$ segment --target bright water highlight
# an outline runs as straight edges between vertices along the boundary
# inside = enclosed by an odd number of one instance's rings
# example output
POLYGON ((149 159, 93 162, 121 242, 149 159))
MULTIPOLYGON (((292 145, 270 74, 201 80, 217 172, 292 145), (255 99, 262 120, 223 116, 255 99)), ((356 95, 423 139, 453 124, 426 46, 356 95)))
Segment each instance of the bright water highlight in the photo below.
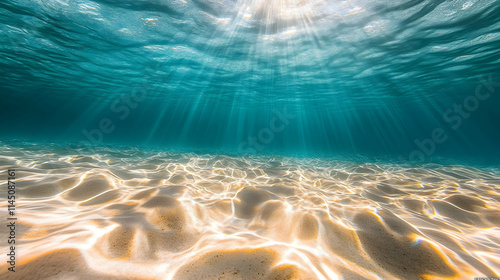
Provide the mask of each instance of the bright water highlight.
MULTIPOLYGON (((17 252, 15 264, 0 260, 0 279, 297 279, 469 279, 500 276, 500 129, 500 4, 498 0, 398 0, 394 1, 364 0, 107 0, 85 1, 61 0, 3 0, 0 4, 0 185, 8 186, 7 171, 15 169, 16 249, 2 240, 1 252, 17 252)), ((2 212, 15 202, 0 201, 2 212)))
POLYGON ((24 139, 41 139, 112 145, 117 143, 129 145, 206 149, 214 152, 259 153, 294 155, 391 155, 421 161, 438 156, 496 160, 500 154, 497 145, 500 135, 495 119, 499 119, 499 26, 500 5, 495 1, 314 1, 275 0, 271 1, 8 1, 0 3, 1 59, 2 74, 0 78, 4 107, 0 121, 3 127, 10 126, 3 135, 24 139), (424 150, 414 142, 431 139, 435 128, 443 129, 446 140, 424 150), (294 118, 275 121, 276 112, 287 113, 294 118), (15 116, 17 125, 9 125, 7 116, 15 116), (410 156, 415 149, 422 151, 410 156))

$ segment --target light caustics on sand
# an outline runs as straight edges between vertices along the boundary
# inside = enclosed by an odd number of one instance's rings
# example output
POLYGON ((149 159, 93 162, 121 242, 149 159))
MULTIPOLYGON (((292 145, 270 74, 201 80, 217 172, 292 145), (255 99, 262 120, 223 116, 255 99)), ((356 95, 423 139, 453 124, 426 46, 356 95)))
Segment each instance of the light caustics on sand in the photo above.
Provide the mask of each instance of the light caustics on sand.
MULTIPOLYGON (((20 119, 3 126, 34 140, 41 136, 60 135, 61 139, 111 143, 160 144, 170 147, 235 147, 269 128, 276 109, 298 113, 283 132, 290 141, 277 137, 266 152, 283 145, 292 154, 321 146, 318 152, 365 151, 377 153, 379 149, 406 151, 405 145, 434 127, 439 108, 452 106, 455 89, 477 86, 477 77, 489 77, 498 70, 500 33, 498 0, 415 1, 411 0, 356 0, 338 1, 316 0, 57 0, 1 0, 0 5, 0 91, 8 89, 9 115, 20 119), (109 117, 113 118, 113 133, 99 132, 100 138, 87 135, 109 117), (137 104, 123 101, 130 94, 144 92, 137 104), (402 105, 408 103, 416 110, 409 113, 402 105), (422 117, 422 123, 414 122, 412 113, 422 117)), ((229 156, 208 154, 96 149, 63 150, 58 146, 0 145, 0 175, 15 167, 18 196, 18 279, 322 279, 413 279, 494 277, 500 275, 500 172, 496 169, 481 169, 457 165, 377 163, 358 163, 354 160, 300 159, 264 156, 229 156)), ((491 150, 498 150, 493 136, 466 129, 456 131, 491 140, 491 150)), ((470 125, 495 115, 485 110, 468 119, 470 125)), ((473 141, 456 144, 449 133, 448 147, 479 146, 473 141)), ((0 279, 6 278, 7 264, 0 260, 0 279)), ((482 110, 494 102, 494 96, 478 105, 482 110)), ((7 250, 6 243, 0 243, 1 253, 7 250)), ((5 199, 0 201, 1 210, 7 207, 5 199)))
MULTIPOLYGON (((73 151, 31 147, 15 148, 3 145, 0 162, 2 173, 8 168, 17 168, 19 228, 19 280, 37 274, 40 279, 367 279, 423 279, 448 278, 469 279, 480 276, 498 277, 500 269, 500 173, 496 170, 478 169, 466 166, 429 164, 417 166, 391 164, 361 164, 347 161, 255 156, 241 157, 127 150, 73 151)), ((0 268, 2 278, 6 276, 3 262, 0 268)), ((3 200, 0 207, 7 207, 3 200)))

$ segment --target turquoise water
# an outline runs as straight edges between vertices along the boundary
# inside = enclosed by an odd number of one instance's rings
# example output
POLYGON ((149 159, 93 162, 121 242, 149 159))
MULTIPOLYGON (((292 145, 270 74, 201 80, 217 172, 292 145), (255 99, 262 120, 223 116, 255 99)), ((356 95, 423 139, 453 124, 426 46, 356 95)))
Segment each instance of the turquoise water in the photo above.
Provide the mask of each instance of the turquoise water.
POLYGON ((497 1, 318 1, 135 1, 7 1, 0 3, 0 53, 2 108, 0 122, 3 140, 15 138, 27 141, 71 142, 80 145, 122 145, 217 152, 311 156, 386 156, 401 160, 431 161, 439 157, 496 163, 500 153, 499 110, 500 6, 497 1), (432 138, 434 129, 438 129, 438 141, 432 138), (461 112, 453 106, 464 107, 461 112))
POLYGON ((0 1, 0 184, 5 189, 0 207, 16 224, 9 234, 16 237, 15 249, 2 240, 0 251, 16 253, 0 261, 0 279, 82 279, 233 280, 428 279, 470 279, 500 276, 500 4, 499 0, 128 0, 4 0, 0 1))

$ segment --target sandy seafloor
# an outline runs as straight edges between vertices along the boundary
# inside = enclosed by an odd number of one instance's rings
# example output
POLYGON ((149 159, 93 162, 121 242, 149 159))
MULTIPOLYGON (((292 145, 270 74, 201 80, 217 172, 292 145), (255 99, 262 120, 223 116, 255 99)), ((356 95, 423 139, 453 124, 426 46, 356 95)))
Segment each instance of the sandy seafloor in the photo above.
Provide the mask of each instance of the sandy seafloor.
MULTIPOLYGON (((16 273, 8 272, 5 260, 0 263, 0 279, 333 279, 472 279, 476 277, 498 277, 500 273, 500 173, 496 168, 476 168, 458 165, 370 163, 342 160, 300 159, 264 156, 230 156, 205 154, 140 151, 136 149, 111 150, 63 149, 37 145, 13 146, 1 143, 0 170, 5 197, 7 168, 16 168, 17 204, 17 254, 16 273)), ((1 230, 2 256, 7 250, 7 230, 1 230)), ((7 210, 7 200, 2 198, 0 208, 7 210)))

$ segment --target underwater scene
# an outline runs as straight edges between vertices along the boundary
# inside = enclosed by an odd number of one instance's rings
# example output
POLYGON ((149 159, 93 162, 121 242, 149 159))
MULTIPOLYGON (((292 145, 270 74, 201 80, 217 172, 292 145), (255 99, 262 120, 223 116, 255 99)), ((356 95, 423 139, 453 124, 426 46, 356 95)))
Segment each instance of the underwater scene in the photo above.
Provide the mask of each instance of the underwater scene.
POLYGON ((55 279, 66 280, 109 279, 207 280, 364 279, 500 279, 500 1, 494 0, 1 0, 0 5, 0 209, 3 221, 0 232, 0 279, 55 279))

